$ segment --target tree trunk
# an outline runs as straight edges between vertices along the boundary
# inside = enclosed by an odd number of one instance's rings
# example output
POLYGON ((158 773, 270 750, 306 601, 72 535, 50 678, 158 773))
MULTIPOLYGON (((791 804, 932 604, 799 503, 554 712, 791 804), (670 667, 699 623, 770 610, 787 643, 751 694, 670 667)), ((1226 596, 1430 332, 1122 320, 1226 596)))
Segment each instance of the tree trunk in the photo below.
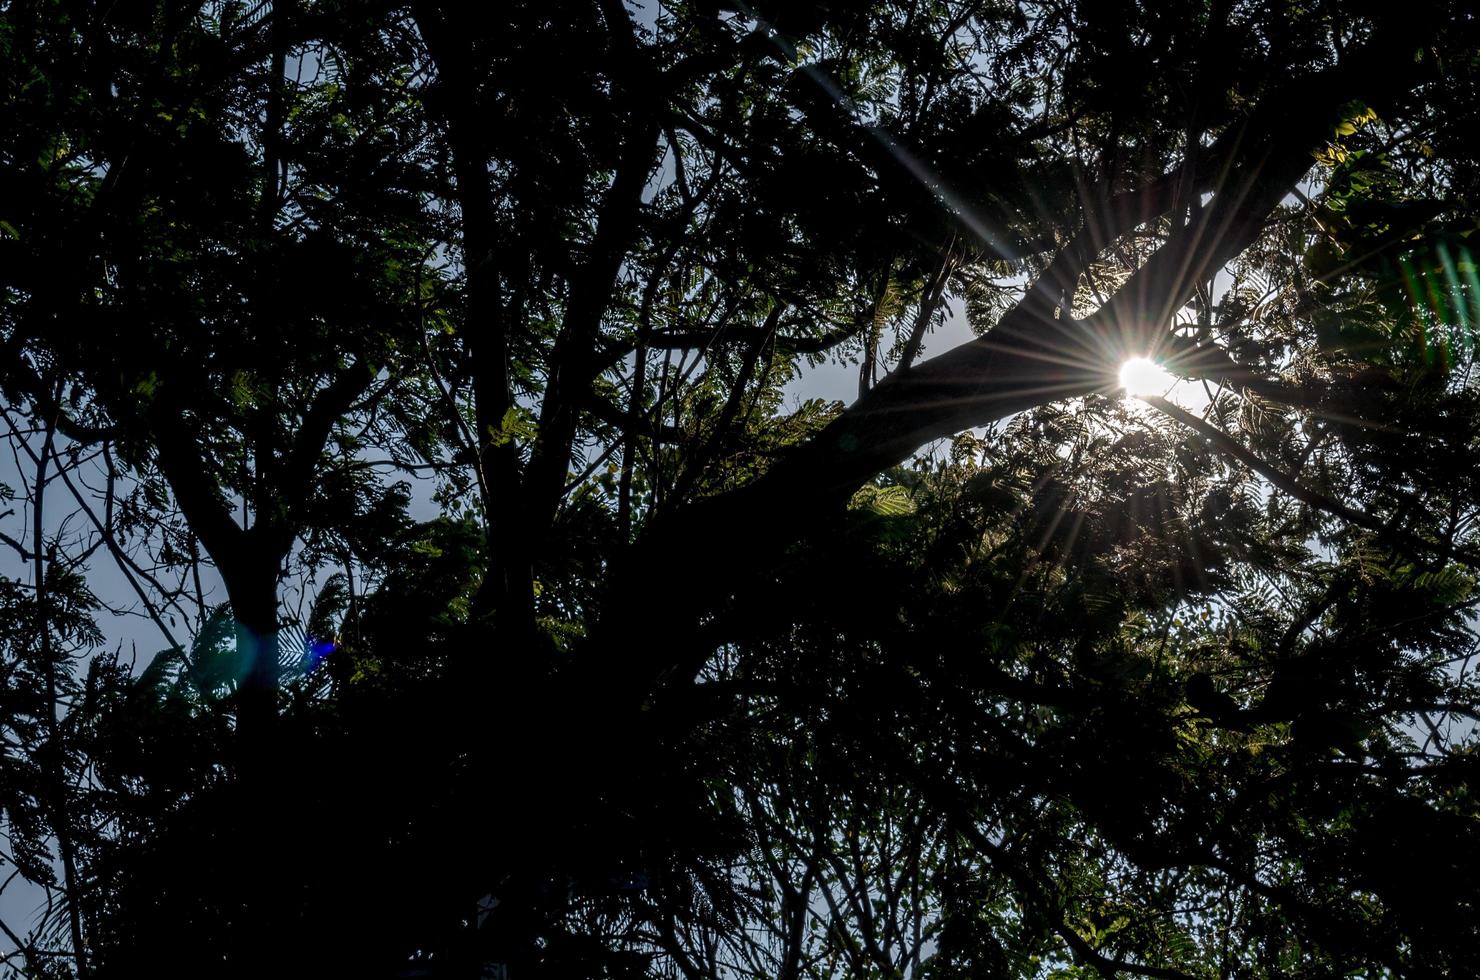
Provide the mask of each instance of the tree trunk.
POLYGON ((235 623, 235 637, 241 672, 238 695, 237 734, 243 748, 243 763, 249 768, 263 756, 275 727, 279 679, 278 614, 276 562, 269 569, 254 568, 252 572, 227 582, 235 623))
POLYGON ((294 913, 281 889, 284 868, 278 842, 282 798, 277 739, 278 651, 277 564, 248 560, 251 570, 227 580, 235 621, 235 636, 241 671, 237 696, 236 732, 238 772, 235 832, 241 912, 228 952, 234 975, 245 977, 271 976, 281 967, 282 947, 267 938, 284 934, 281 930, 294 913))

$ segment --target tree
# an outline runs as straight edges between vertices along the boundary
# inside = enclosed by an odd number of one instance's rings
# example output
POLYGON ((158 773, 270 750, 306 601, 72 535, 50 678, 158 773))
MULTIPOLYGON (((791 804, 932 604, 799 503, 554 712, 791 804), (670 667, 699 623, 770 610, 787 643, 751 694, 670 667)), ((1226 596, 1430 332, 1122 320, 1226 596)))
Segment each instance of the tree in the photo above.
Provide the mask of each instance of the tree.
POLYGON ((60 860, 63 935, 13 936, 27 972, 282 971, 288 952, 262 937, 311 932, 298 972, 630 976, 1455 974, 1476 937, 1471 655, 1477 412, 1470 372, 1480 301, 1473 257, 1477 23, 1463 4, 1043 3, 675 4, 240 3, 105 5, 38 0, 4 5, 1 379, 26 531, 3 539, 34 574, 3 594, 17 626, 5 635, 7 764, 26 777, 2 800, 20 874, 37 882, 60 860), (101 651, 90 611, 117 603, 81 576, 106 557, 168 646, 141 670, 101 651), (1117 397, 1119 364, 1146 355, 1203 387, 1206 404, 1117 397), (788 386, 828 358, 858 364, 857 401, 786 406, 788 386), (977 339, 926 357, 958 311, 977 339))

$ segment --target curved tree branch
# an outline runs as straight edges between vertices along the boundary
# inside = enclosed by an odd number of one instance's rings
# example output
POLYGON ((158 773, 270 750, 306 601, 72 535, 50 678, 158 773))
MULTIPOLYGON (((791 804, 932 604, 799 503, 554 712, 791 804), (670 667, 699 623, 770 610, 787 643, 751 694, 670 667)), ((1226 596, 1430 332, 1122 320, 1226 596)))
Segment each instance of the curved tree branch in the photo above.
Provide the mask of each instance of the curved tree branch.
POLYGON ((1301 502, 1385 537, 1394 537, 1412 549, 1437 555, 1480 569, 1480 554, 1440 543, 1430 542, 1395 528, 1372 514, 1350 507, 1328 496, 1300 484, 1297 480, 1258 457, 1231 437, 1204 420, 1159 396, 1141 396, 1143 400, 1169 417, 1199 433, 1222 452, 1234 458, 1266 479, 1278 489, 1301 502))

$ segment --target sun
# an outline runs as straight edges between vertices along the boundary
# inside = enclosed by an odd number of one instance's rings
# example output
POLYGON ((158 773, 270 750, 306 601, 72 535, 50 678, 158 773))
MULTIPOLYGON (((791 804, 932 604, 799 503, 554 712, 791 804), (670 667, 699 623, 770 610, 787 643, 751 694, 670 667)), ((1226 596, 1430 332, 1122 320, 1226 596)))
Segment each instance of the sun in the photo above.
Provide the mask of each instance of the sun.
POLYGON ((1163 396, 1178 381, 1160 365, 1146 357, 1137 357, 1126 360, 1122 365, 1119 374, 1120 383, 1128 396, 1163 396))

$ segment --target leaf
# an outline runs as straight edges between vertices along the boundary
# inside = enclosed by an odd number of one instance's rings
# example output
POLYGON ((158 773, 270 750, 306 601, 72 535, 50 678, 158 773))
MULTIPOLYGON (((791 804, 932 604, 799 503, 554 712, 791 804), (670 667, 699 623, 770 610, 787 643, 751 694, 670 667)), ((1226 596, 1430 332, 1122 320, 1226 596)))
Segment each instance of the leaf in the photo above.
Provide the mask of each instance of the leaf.
POLYGON ((489 434, 493 446, 505 446, 515 441, 527 441, 533 439, 538 430, 534 414, 518 406, 510 406, 506 411, 497 429, 491 429, 489 434))
POLYGON ((883 517, 896 517, 914 513, 916 508, 912 496, 906 488, 898 486, 889 487, 865 487, 856 494, 850 505, 855 509, 861 509, 883 517))

